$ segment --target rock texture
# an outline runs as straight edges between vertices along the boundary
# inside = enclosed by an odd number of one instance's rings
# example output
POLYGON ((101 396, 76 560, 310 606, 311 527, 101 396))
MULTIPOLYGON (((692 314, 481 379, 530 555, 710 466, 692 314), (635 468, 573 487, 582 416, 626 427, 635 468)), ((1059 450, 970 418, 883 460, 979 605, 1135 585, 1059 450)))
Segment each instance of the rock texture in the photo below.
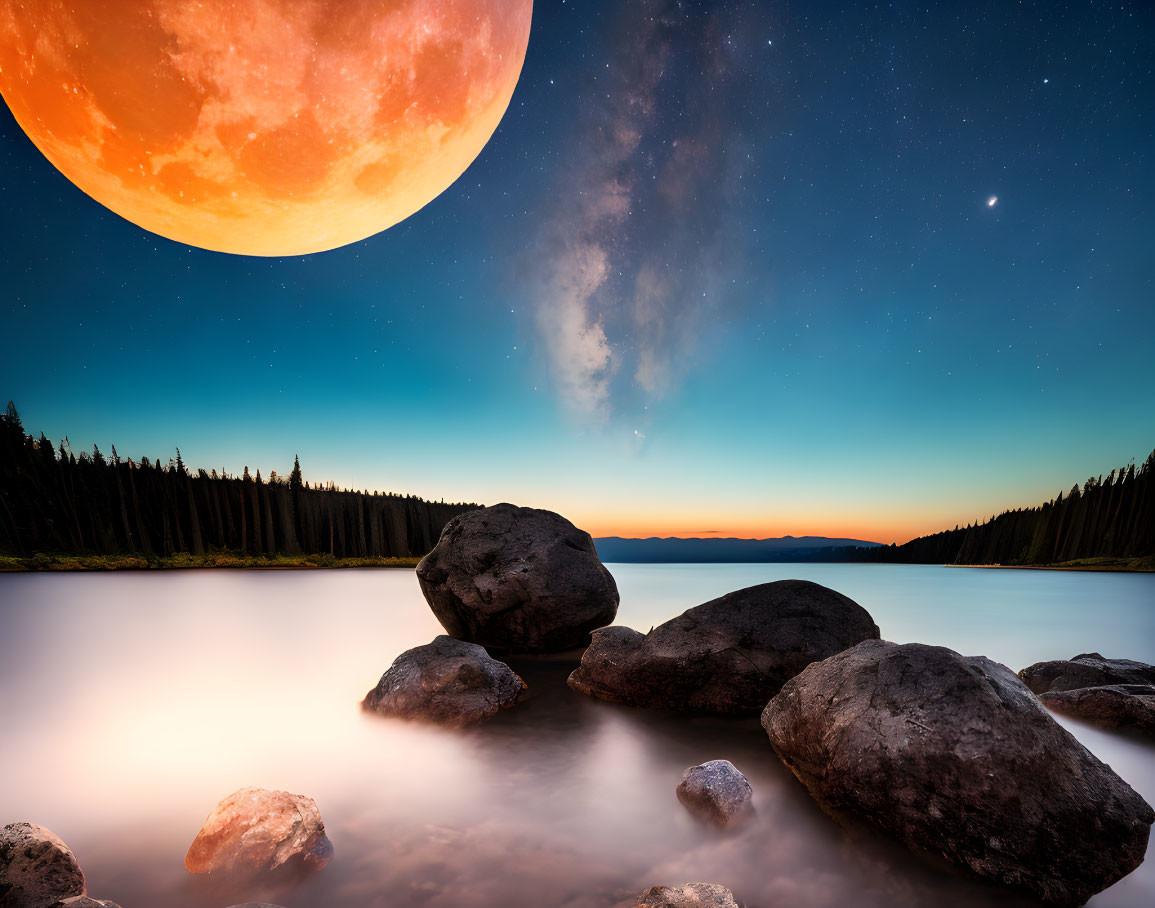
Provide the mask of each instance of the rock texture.
POLYGON ((425 719, 452 726, 465 726, 490 719, 502 709, 513 706, 526 684, 505 664, 490 657, 483 647, 439 634, 433 642, 401 653, 362 702, 363 708, 383 715, 412 719, 425 719))
POLYGON ((557 652, 587 645, 591 630, 610 624, 616 615, 619 598, 614 579, 598 558, 592 538, 556 513, 504 503, 456 516, 445 527, 435 548, 418 564, 417 575, 424 594, 439 621, 451 636, 486 646, 522 653, 557 652))
POLYGON ((1039 695, 1040 700, 1050 709, 1059 713, 1076 717, 1106 728, 1132 728, 1155 735, 1155 685, 1120 684, 1107 686, 1081 688, 1070 690, 1045 692, 1039 695))
POLYGON ((53 908, 121 908, 117 904, 106 900, 96 900, 86 896, 77 896, 54 903, 53 908))
POLYGON ((655 886, 643 893, 637 903, 637 908, 738 908, 731 891, 720 884, 689 883, 680 887, 655 886))
POLYGON ((867 612, 850 599, 833 590, 808 581, 784 580, 739 590, 693 608, 644 635, 623 626, 596 631, 578 669, 568 679, 574 690, 610 701, 675 710, 729 714, 757 714, 782 685, 812 662, 823 659, 862 641, 879 638, 879 630, 867 612))
POLYGON ((776 752, 822 805, 837 815, 848 814, 884 829, 916 851, 934 853, 992 882, 1023 891, 1055 905, 1079 905, 1141 864, 1155 814, 1140 796, 1056 723, 1012 671, 983 657, 968 658, 942 647, 870 641, 813 665, 785 685, 766 708, 761 721, 776 752))
POLYGON ((1030 689, 1037 694, 1052 691, 1062 691, 1088 687, 1096 687, 1125 684, 1155 685, 1155 666, 1129 660, 1107 659, 1098 653, 1079 654, 1070 660, 1057 660, 1037 663, 1021 670, 1018 675, 1030 689))
POLYGON ((65 899, 85 895, 85 878, 74 855, 61 839, 44 827, 28 823, 13 823, 0 830, 0 908, 45 908, 65 899))
POLYGON ((677 789, 677 795, 682 804, 700 819, 718 826, 727 826, 745 816, 751 809, 752 789, 747 779, 733 764, 726 760, 713 760, 687 769, 677 789))
POLYGON ((220 802, 208 817, 185 856, 185 869, 194 874, 211 873, 229 876, 250 876, 276 871, 309 871, 324 868, 332 854, 332 847, 327 837, 318 807, 313 800, 301 795, 252 787, 236 791, 220 802))

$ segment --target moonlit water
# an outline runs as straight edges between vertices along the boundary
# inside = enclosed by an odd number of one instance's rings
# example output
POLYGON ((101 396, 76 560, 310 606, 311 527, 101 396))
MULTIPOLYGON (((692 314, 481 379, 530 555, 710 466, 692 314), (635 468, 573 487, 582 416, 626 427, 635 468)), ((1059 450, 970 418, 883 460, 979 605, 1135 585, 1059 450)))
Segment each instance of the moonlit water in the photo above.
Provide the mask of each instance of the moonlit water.
MULTIPOLYGON (((602 703, 570 692, 564 682, 572 661, 513 661, 530 686, 528 699, 478 730, 455 732, 362 714, 357 704, 398 653, 439 633, 411 571, 209 571, 123 574, 0 575, 0 823, 24 820, 46 825, 73 847, 87 875, 90 894, 133 908, 216 908, 264 898, 290 908, 382 908, 386 906, 610 908, 655 883, 722 882, 748 907, 1029 905, 1013 895, 919 863, 898 846, 849 838, 777 761, 756 721, 690 718, 602 703), (184 852, 215 802, 245 784, 284 789, 315 798, 337 853, 328 868, 294 890, 220 888, 183 871, 184 852), (697 825, 675 799, 683 769, 712 758, 728 758, 749 777, 755 793, 755 816, 726 835, 697 825)), ((947 645, 968 655, 985 654, 1016 669, 1032 662, 1089 651, 1155 663, 1155 575, 966 569, 880 565, 610 565, 623 595, 619 621, 644 631, 689 607, 743 586, 792 576, 816 581, 848 594, 871 612, 886 639, 947 645)), ((1155 802, 1155 746, 1063 719, 1062 724, 1149 800, 1155 802)), ((1155 905, 1155 860, 1091 901, 1098 908, 1155 905)))

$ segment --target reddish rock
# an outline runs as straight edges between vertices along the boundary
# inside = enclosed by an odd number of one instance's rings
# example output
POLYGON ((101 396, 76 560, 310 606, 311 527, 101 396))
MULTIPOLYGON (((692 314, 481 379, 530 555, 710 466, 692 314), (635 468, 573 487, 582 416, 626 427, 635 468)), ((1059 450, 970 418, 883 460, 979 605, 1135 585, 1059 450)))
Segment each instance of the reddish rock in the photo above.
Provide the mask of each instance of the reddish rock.
POLYGON ((636 908, 738 908, 731 891, 720 884, 689 883, 679 887, 654 886, 640 895, 636 908))
POLYGON ((248 787, 235 792, 220 802, 208 817, 186 854, 185 865, 188 872, 248 876, 283 870, 309 871, 324 868, 332 854, 332 847, 327 837, 318 807, 312 799, 287 792, 248 787))

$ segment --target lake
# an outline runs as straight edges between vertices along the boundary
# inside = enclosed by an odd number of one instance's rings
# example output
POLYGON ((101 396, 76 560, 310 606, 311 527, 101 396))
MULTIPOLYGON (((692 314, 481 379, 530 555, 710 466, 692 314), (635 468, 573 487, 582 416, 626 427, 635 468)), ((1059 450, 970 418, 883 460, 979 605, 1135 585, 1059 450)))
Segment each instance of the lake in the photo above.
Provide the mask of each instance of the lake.
MULTIPOLYGON (((266 899, 289 908, 483 908, 608 908, 655 884, 723 882, 749 907, 1026 905, 1024 900, 921 863, 887 841, 854 841, 820 810, 776 758, 756 720, 689 718, 608 704, 572 693, 564 682, 574 663, 560 659, 512 660, 530 687, 525 701, 481 728, 460 733, 363 714, 358 703, 402 650, 428 642, 440 629, 409 570, 203 571, 153 573, 0 575, 0 824, 21 820, 47 825, 72 847, 88 877, 90 894, 133 908, 223 908, 237 902, 266 899), (207 814, 222 797, 245 785, 290 790, 316 799, 336 852, 328 868, 290 892, 223 886, 185 873, 182 857, 207 814), (697 825, 674 796, 684 768, 714 758, 730 759, 753 785, 756 814, 737 830, 723 834, 697 825)), ((946 645, 968 655, 984 654, 1017 670, 1030 663, 1089 651, 1155 663, 1155 575, 972 569, 895 565, 609 565, 623 597, 618 621, 643 631, 705 600, 756 583, 793 577, 816 581, 850 596, 871 612, 885 639, 946 645)), ((1155 745, 1062 718, 1058 720, 1147 799, 1155 803, 1155 745)), ((1095 908, 1155 906, 1155 860, 1092 900, 1095 908)))

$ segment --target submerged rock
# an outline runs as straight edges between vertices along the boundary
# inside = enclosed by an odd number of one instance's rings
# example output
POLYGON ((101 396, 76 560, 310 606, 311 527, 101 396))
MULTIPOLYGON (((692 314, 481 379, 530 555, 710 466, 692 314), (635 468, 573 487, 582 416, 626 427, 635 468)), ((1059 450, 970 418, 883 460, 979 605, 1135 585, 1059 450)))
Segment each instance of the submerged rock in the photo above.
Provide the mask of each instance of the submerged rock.
POLYGON ((0 832, 0 908, 46 908, 62 900, 85 895, 85 877, 73 853, 58 836, 42 826, 21 822, 5 826, 0 832))
POLYGON ((1115 685, 1043 692, 1038 697, 1049 709, 1059 713, 1076 717, 1106 728, 1133 728, 1155 735, 1155 685, 1119 684, 1115 685))
POLYGON ((726 826, 748 813, 751 809, 752 789, 747 779, 733 764, 726 760, 712 760, 686 770, 677 789, 677 795, 682 804, 700 819, 718 826, 726 826))
POLYGON ((869 641, 811 666, 787 684, 767 706, 761 720, 775 751, 822 805, 836 815, 849 815, 880 827, 916 851, 939 855, 983 878, 1058 905, 1079 905, 1141 864, 1155 813, 1135 791, 1056 723, 1012 671, 983 657, 968 658, 942 647, 869 641))
POLYGON ((644 635, 625 627, 612 627, 594 632, 593 640, 568 682, 574 690, 606 700, 640 706, 728 714, 757 714, 788 679, 812 662, 826 658, 864 640, 879 638, 879 631, 868 612, 848 597, 813 582, 785 579, 736 591, 691 609, 644 635))
POLYGON ((1019 671, 1019 676, 1030 689, 1037 694, 1052 691, 1062 691, 1082 688, 1126 684, 1155 685, 1155 666, 1131 660, 1108 659, 1097 653, 1079 654, 1070 660, 1056 660, 1036 663, 1019 671))
POLYGON ((678 887, 655 886, 642 893, 637 903, 637 908, 738 908, 731 891, 720 884, 690 883, 678 887))
POLYGON ((252 787, 247 787, 234 792, 219 803, 208 817, 185 855, 185 867, 191 874, 212 873, 230 876, 250 876, 276 871, 310 871, 322 869, 332 856, 332 846, 327 837, 318 807, 313 800, 301 795, 252 787))
POLYGON ((452 637, 519 653, 557 652, 587 645, 591 630, 610 624, 616 615, 619 598, 615 581, 599 559, 590 536, 556 513, 504 503, 458 515, 446 525, 435 548, 418 563, 417 576, 424 594, 438 620, 452 637))
POLYGON ((440 634, 429 644, 408 650, 399 656, 363 700, 363 708, 383 715, 412 719, 425 719, 453 726, 463 726, 487 720, 503 709, 514 705, 526 684, 505 664, 490 657, 484 648, 440 634))

